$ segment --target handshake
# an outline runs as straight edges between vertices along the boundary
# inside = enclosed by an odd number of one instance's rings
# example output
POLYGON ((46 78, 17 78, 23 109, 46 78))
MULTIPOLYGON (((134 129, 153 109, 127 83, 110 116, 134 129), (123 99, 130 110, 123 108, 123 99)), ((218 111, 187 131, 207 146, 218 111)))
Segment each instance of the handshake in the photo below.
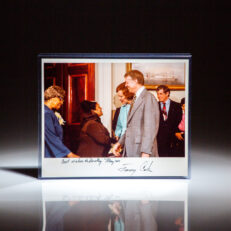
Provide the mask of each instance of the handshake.
MULTIPOLYGON (((108 155, 110 156, 114 155, 116 157, 121 157, 122 149, 122 147, 118 141, 117 143, 113 145, 109 151, 108 155)), ((71 152, 68 154, 67 153, 67 158, 80 158, 80 156, 71 152)))
POLYGON ((113 145, 109 152, 109 155, 112 154, 117 157, 121 157, 122 147, 118 141, 117 143, 113 145))

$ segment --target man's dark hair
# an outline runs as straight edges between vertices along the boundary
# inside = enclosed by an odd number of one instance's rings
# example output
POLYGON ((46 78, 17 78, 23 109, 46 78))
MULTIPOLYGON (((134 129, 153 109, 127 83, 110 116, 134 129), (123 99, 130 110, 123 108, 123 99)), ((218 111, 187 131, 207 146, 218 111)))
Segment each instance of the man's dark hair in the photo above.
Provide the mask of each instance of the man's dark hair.
POLYGON ((138 83, 142 85, 144 85, 144 77, 142 73, 140 71, 136 70, 131 70, 127 72, 124 76, 125 78, 129 76, 134 80, 137 80, 138 83))
POLYGON ((157 91, 161 90, 162 88, 164 92, 166 94, 168 92, 170 96, 170 89, 165 85, 159 85, 156 90, 157 91))

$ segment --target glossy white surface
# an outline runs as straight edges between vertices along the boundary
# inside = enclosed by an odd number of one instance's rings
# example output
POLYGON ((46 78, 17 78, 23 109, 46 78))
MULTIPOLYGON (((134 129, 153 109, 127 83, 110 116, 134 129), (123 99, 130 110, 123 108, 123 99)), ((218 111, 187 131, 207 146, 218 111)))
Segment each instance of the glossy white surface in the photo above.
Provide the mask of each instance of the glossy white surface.
MULTIPOLYGON (((134 221, 139 223, 137 230, 150 230, 144 225, 153 226, 151 230, 169 230, 162 224, 170 222, 172 225, 172 230, 180 230, 178 226, 168 219, 172 217, 176 216, 179 209, 177 202, 181 202, 181 211, 183 208, 185 230, 228 230, 230 224, 231 198, 231 161, 229 156, 225 152, 218 156, 216 151, 208 153, 200 151, 192 153, 192 165, 191 174, 192 176, 190 180, 148 179, 100 179, 96 180, 90 179, 44 180, 40 180, 33 176, 35 171, 10 170, 2 169, 0 172, 0 214, 2 230, 32 230, 48 230, 52 222, 56 222, 59 226, 60 230, 71 230, 69 223, 74 222, 72 227, 77 227, 76 223, 80 224, 80 217, 84 218, 85 225, 88 224, 87 216, 89 215, 90 223, 95 209, 98 217, 96 220, 104 222, 108 229, 108 223, 112 222, 110 206, 114 206, 113 202, 118 202, 120 207, 123 212, 123 219, 120 220, 128 231, 132 227, 130 223, 135 215, 138 218, 134 221), (102 212, 102 217, 109 213, 108 219, 102 221, 98 209, 102 212), (151 218, 146 220, 146 213, 150 214, 151 218), (81 211, 85 211, 84 217, 81 211), (61 219, 55 219, 56 215, 61 219), (51 217, 50 214, 56 212, 51 217), (173 210, 175 205, 177 209, 173 210), (64 209, 63 213, 59 212, 64 209)), ((97 223, 94 230, 101 230, 101 226, 97 223)))

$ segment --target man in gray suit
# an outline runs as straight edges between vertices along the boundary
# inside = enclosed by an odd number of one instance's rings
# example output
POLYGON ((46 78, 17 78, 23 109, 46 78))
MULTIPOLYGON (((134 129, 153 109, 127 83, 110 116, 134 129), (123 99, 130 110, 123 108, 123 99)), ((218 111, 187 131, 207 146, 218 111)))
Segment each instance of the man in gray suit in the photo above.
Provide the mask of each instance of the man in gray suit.
POLYGON ((140 71, 136 70, 131 70, 125 74, 125 81, 129 91, 135 94, 133 104, 132 102, 131 108, 128 114, 127 121, 127 128, 125 133, 115 145, 113 151, 114 155, 118 156, 120 155, 119 151, 122 146, 123 148, 123 156, 130 157, 158 157, 157 140, 156 140, 159 124, 159 107, 157 102, 154 96, 149 92, 148 92, 144 86, 144 76, 140 71))

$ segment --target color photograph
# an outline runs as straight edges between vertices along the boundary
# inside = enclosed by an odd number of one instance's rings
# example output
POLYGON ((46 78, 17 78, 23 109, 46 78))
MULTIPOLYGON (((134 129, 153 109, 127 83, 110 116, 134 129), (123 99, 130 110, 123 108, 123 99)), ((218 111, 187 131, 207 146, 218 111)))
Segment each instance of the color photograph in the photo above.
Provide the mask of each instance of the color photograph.
POLYGON ((168 59, 162 59, 154 54, 152 59, 144 59, 130 54, 118 54, 118 57, 107 57, 103 60, 95 54, 87 58, 82 54, 70 55, 66 54, 64 59, 61 54, 41 54, 38 59, 42 69, 38 76, 41 81, 41 154, 40 158, 41 168, 41 177, 145 177, 188 177, 189 167, 189 135, 190 131, 189 124, 189 95, 190 55, 168 55, 168 59), (61 169, 56 176, 57 167, 61 169), (129 57, 122 60, 123 55, 129 57))

